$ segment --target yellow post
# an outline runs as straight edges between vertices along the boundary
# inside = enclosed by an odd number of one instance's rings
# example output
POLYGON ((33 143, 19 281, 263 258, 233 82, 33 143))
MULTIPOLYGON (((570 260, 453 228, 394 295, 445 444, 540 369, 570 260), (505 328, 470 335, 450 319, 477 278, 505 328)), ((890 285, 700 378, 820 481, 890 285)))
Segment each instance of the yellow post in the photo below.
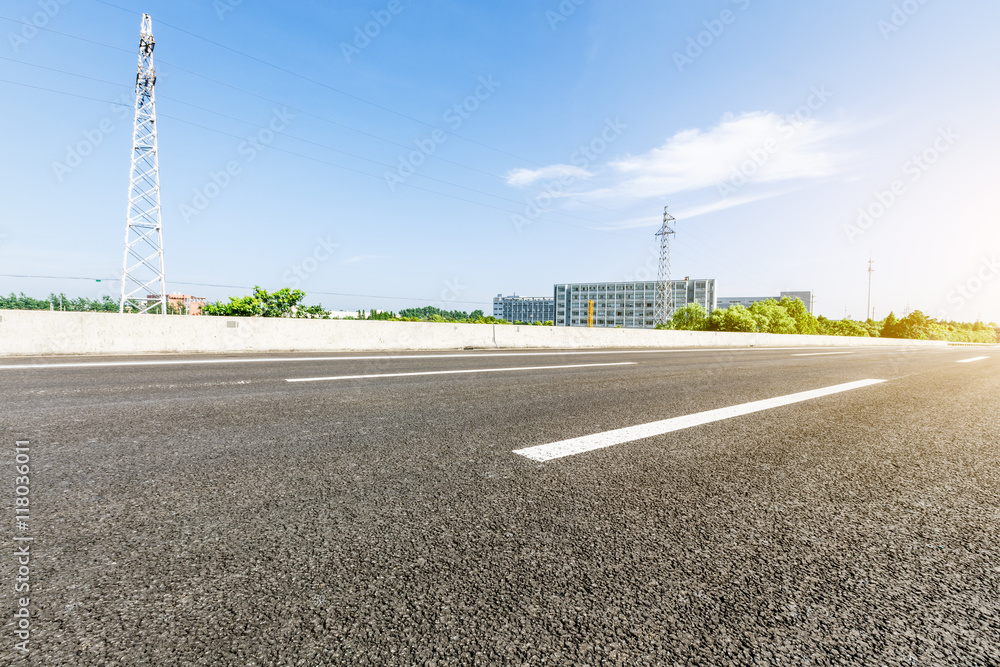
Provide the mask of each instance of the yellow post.
POLYGON ((589 299, 588 304, 588 327, 591 328, 593 327, 594 313, 594 301, 589 299))

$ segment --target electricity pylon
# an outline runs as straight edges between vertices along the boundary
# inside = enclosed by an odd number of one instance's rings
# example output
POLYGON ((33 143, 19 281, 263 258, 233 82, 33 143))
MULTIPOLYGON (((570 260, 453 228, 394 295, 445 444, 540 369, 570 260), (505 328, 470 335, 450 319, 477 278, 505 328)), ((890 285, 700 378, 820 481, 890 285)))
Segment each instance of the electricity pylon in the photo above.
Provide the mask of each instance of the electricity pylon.
POLYGON ((670 225, 676 219, 668 213, 668 207, 664 206, 663 223, 656 235, 660 240, 660 249, 658 273, 655 294, 655 320, 657 324, 665 324, 674 309, 674 297, 670 282, 671 267, 670 262, 670 237, 677 233, 670 225))
POLYGON ((120 306, 119 311, 124 313, 126 306, 139 313, 158 312, 165 315, 168 311, 164 272, 154 87, 156 78, 153 60, 154 39, 149 14, 143 14, 140 37, 131 165, 120 306))

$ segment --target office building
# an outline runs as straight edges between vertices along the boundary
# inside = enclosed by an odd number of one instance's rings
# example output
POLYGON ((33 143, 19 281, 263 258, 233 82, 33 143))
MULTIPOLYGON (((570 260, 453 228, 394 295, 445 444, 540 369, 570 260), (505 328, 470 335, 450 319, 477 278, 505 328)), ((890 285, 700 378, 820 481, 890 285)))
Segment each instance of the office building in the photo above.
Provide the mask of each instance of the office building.
MULTIPOLYGON (((207 302, 207 298, 183 294, 167 294, 166 298, 169 311, 189 315, 201 315, 202 308, 207 302)), ((149 294, 146 300, 148 302, 155 301, 160 299, 160 295, 156 294, 149 294)))
POLYGON ((546 297, 535 297, 511 296, 505 297, 500 293, 493 299, 493 316, 511 322, 520 321, 528 323, 554 321, 554 304, 553 299, 546 297))
MULTIPOLYGON (((642 282, 625 282, 560 284, 554 286, 555 315, 554 322, 556 326, 588 326, 588 303, 594 301, 593 327, 655 328, 656 322, 655 306, 656 298, 656 281, 642 282)), ((673 295, 673 307, 677 309, 691 303, 698 303, 710 312, 716 307, 716 279, 686 279, 668 282, 668 304, 673 295)))
POLYGON ((813 313, 814 300, 812 291, 782 291, 779 296, 759 297, 719 297, 718 302, 718 308, 727 308, 731 305, 739 304, 745 307, 750 307, 753 303, 770 299, 777 301, 786 296, 792 299, 798 298, 804 303, 810 313, 813 313))

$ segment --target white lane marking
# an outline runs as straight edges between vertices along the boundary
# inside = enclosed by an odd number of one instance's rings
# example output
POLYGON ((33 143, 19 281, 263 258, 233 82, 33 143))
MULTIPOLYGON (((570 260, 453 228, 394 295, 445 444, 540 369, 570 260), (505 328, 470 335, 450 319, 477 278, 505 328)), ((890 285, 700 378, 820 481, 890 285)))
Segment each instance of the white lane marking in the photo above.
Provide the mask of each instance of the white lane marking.
POLYGON ((397 373, 340 376, 286 379, 287 382, 302 382, 331 381, 353 379, 388 378, 397 377, 422 376, 453 374, 463 374, 497 372, 529 371, 559 369, 633 365, 637 365, 637 362, 617 362, 613 363, 581 364, 528 367, 469 369, 397 373))
POLYGON ((836 355, 845 355, 856 354, 854 352, 843 351, 845 352, 832 352, 810 353, 806 353, 794 354, 790 356, 813 356, 836 355))
POLYGON ((659 435, 727 419, 882 383, 887 380, 867 379, 859 381, 752 402, 659 421, 521 449, 512 452, 539 462, 543 462, 659 435))
POLYGON ((958 360, 957 363, 970 363, 988 359, 991 357, 985 356, 981 356, 979 357, 970 358, 968 359, 958 360))
POLYGON ((230 358, 126 361, 17 364, 0 365, 1 370, 64 368, 186 365, 242 363, 312 362, 418 359, 441 359, 464 358, 532 356, 561 356, 666 353, 768 351, 797 350, 802 347, 781 348, 775 347, 722 348, 675 348, 650 349, 520 352, 389 355, 319 357, 230 358))

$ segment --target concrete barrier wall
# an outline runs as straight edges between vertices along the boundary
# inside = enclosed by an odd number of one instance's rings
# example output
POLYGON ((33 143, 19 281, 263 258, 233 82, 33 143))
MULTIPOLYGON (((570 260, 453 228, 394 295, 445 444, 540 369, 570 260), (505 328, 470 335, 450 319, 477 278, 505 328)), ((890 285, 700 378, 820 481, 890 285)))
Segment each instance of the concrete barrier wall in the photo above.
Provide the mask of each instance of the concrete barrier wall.
POLYGON ((171 316, 0 310, 0 356, 61 355, 117 355, 160 353, 187 353, 399 350, 451 350, 467 348, 672 348, 883 346, 915 345, 944 346, 942 342, 842 337, 612 329, 469 324, 171 316))

